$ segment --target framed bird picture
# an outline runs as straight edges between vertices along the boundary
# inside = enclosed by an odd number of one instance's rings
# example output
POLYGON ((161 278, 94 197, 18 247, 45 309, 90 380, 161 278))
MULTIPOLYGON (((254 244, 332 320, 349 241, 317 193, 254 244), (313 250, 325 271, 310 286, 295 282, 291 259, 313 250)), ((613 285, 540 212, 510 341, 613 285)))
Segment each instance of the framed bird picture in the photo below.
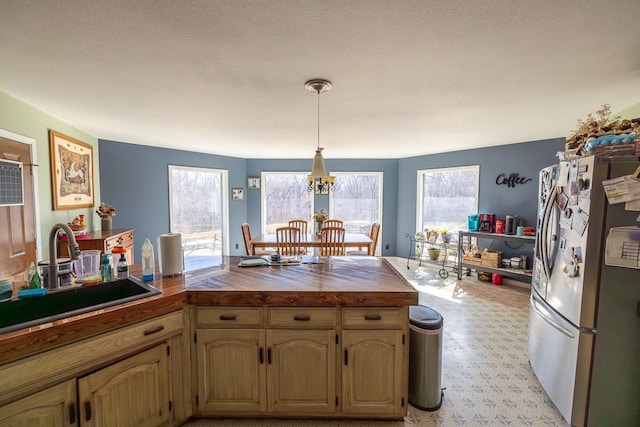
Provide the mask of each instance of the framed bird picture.
POLYGON ((52 188, 53 210, 67 210, 94 206, 93 146, 53 130, 49 130, 51 175, 52 179, 52 188))

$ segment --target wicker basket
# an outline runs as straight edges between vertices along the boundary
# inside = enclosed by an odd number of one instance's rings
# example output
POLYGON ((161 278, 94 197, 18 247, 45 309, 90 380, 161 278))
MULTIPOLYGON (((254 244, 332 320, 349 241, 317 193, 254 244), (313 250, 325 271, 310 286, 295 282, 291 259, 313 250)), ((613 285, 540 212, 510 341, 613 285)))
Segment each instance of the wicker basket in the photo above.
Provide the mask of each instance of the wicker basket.
POLYGON ((82 231, 87 227, 82 225, 69 224, 69 228, 70 227, 72 231, 82 231))
POLYGON ((492 274, 488 272, 481 271, 477 271, 478 280, 480 281, 487 282, 491 282, 492 278, 492 274))

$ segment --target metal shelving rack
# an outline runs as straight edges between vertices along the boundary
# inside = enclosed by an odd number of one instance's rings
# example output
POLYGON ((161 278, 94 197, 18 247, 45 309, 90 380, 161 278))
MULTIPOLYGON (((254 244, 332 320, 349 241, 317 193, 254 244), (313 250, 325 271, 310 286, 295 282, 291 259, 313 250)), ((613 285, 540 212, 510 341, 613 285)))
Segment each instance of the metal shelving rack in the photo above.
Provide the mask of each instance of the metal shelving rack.
POLYGON ((500 240, 508 242, 514 242, 530 244, 535 244, 535 236, 526 236, 510 235, 473 231, 459 231, 458 245, 457 268, 458 279, 462 279, 463 271, 466 267, 466 274, 469 275, 471 269, 480 270, 493 273, 502 274, 503 276, 512 278, 527 283, 531 283, 532 274, 523 269, 503 268, 496 268, 469 263, 465 263, 463 257, 464 253, 465 241, 471 247, 470 238, 494 240, 500 240))
POLYGON ((422 266, 423 259, 426 263, 440 265, 439 276, 444 279, 448 278, 449 274, 448 269, 455 273, 456 273, 458 268, 457 251, 456 255, 452 255, 449 253, 449 249, 459 247, 458 243, 453 241, 447 242, 430 242, 424 239, 418 239, 413 235, 407 233, 406 236, 410 241, 410 248, 407 260, 407 269, 410 269, 409 262, 412 259, 417 259, 419 262, 419 266, 422 266), (439 248, 441 253, 438 260, 431 260, 427 258, 424 258, 426 252, 425 245, 439 248), (420 250, 420 256, 417 255, 418 247, 420 250))

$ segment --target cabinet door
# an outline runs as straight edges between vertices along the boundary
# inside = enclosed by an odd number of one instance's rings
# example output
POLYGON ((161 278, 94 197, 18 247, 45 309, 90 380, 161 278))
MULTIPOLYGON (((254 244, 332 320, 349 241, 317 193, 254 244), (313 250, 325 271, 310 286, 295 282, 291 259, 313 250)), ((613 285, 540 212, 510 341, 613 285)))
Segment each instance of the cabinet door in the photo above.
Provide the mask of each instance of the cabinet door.
POLYGON ((125 427, 157 426, 168 421, 170 414, 169 368, 167 345, 162 344, 130 357, 78 380, 80 413, 83 426, 108 427, 114 426, 125 427))
POLYGON ((386 330, 343 330, 342 379, 342 396, 343 402, 342 409, 345 414, 393 414, 402 415, 405 403, 402 396, 403 384, 403 354, 402 331, 386 330))
POLYGON ((335 330, 267 330, 268 366, 267 372, 268 390, 268 408, 270 412, 285 412, 289 414, 320 413, 332 413, 336 411, 336 394, 335 381, 336 375, 335 330))
POLYGON ((203 412, 264 412, 266 408, 265 359, 266 359, 264 329, 254 329, 238 330, 198 329, 197 334, 197 365, 198 411, 203 412))
POLYGON ((58 427, 77 426, 76 381, 73 379, 3 406, 0 410, 0 425, 6 427, 58 427))

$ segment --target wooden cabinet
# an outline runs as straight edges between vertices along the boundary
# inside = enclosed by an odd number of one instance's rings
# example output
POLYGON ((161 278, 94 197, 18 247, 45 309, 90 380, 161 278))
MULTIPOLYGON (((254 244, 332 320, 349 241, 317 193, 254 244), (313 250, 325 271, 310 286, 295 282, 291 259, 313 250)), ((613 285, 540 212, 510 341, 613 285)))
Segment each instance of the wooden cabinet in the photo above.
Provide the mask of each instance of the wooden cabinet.
POLYGON ((196 316, 198 329, 196 349, 197 359, 198 396, 197 400, 198 410, 204 413, 262 413, 267 412, 291 415, 313 414, 318 415, 336 412, 336 362, 336 316, 334 308, 266 308, 263 315, 262 308, 236 308, 198 307, 196 316), (206 325, 217 328, 226 327, 233 329, 207 329, 206 325), (268 326, 258 329, 253 327, 264 325, 268 326))
POLYGON ((403 332, 390 330, 345 330, 342 337, 344 349, 342 375, 342 396, 343 400, 342 409, 344 413, 403 415, 405 410, 403 367, 403 332))
POLYGON ((176 420, 185 421, 191 414, 188 393, 191 381, 181 372, 188 369, 188 346, 183 336, 184 314, 181 310, 120 328, 0 366, 0 425, 82 426, 156 426, 176 420), (176 407, 180 415, 175 417, 176 407))
POLYGON ((78 380, 78 393, 80 404, 80 415, 83 426, 107 427, 111 426, 152 427, 160 425, 168 421, 171 409, 169 379, 168 345, 159 345, 116 363, 78 380))
MULTIPOLYGON (((103 253, 107 252, 111 252, 114 247, 121 246, 127 250, 126 257, 130 265, 134 264, 134 248, 133 229, 118 229, 120 230, 97 231, 77 237, 77 242, 81 250, 99 250, 103 253)), ((58 251, 60 257, 68 257, 68 247, 65 240, 60 240, 58 251)))
POLYGON ((76 381, 73 379, 51 387, 1 407, 0 414, 0 425, 7 427, 40 426, 59 427, 78 426, 76 396, 76 381))
POLYGON ((197 406, 199 411, 205 413, 224 412, 263 412, 267 409, 266 400, 265 337, 263 329, 198 329, 196 350, 197 360, 197 406))
POLYGON ((392 307, 388 308, 342 308, 343 327, 342 336, 342 412, 346 414, 394 415, 399 416, 406 415, 407 409, 408 379, 408 307, 392 307))
POLYGON ((196 318, 197 392, 196 403, 201 415, 231 416, 272 414, 276 416, 351 416, 363 418, 400 418, 407 414, 406 398, 408 383, 408 347, 405 340, 407 336, 408 311, 406 307, 361 308, 315 307, 267 307, 197 307, 196 318))
POLYGON ((321 414, 332 413, 336 411, 335 339, 336 335, 335 330, 267 330, 267 384, 268 408, 269 412, 304 414, 321 414))

